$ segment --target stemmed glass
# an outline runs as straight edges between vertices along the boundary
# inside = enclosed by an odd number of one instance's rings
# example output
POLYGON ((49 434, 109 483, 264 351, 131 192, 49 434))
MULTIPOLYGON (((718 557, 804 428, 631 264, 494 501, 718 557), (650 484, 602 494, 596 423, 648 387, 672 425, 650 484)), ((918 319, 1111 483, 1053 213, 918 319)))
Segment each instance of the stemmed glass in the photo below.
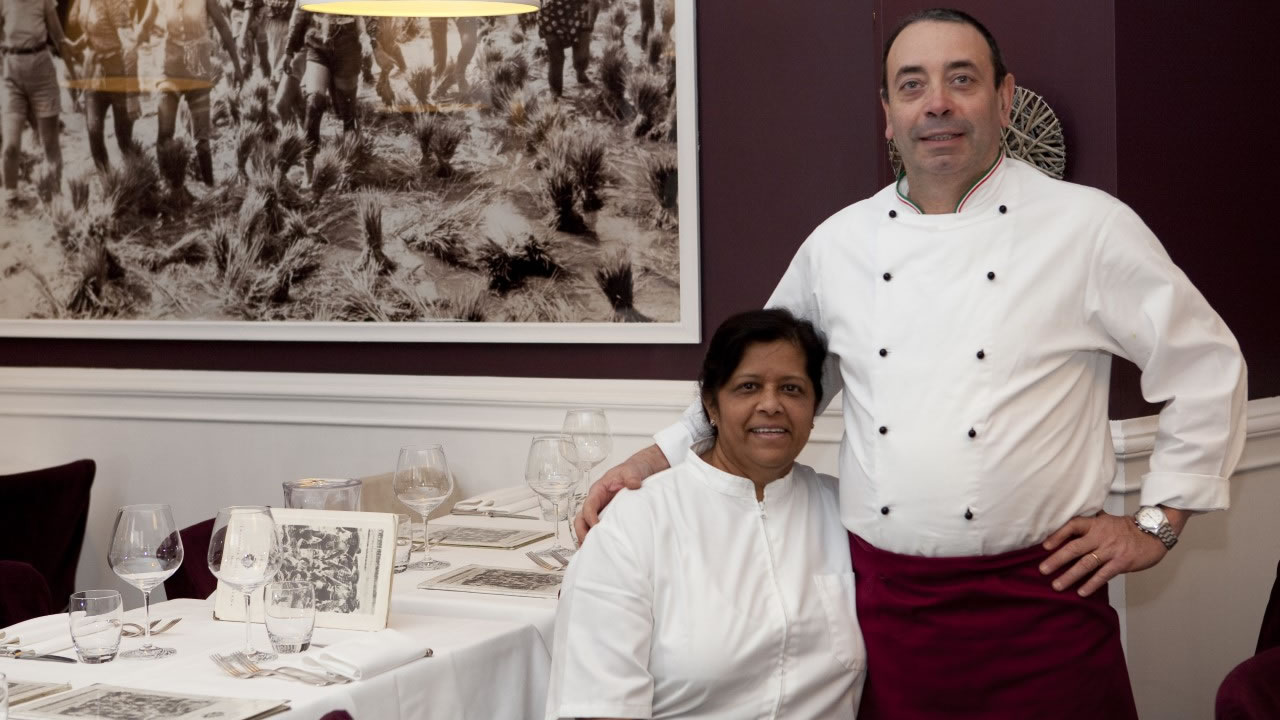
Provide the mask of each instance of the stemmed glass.
POLYGON ((430 559, 431 542, 427 530, 428 515, 448 498, 453 490, 453 482, 442 446, 437 443, 420 448, 410 447, 401 448, 393 481, 393 487, 396 497, 423 517, 424 557, 407 568, 413 570, 435 570, 450 567, 450 562, 430 559))
POLYGON ((119 578, 142 591, 146 619, 144 623, 145 637, 143 647, 119 654, 124 658, 160 658, 175 654, 177 649, 156 647, 151 642, 149 597, 151 591, 174 573, 181 565, 184 555, 181 539, 174 522, 170 506, 161 504, 126 505, 117 512, 107 559, 110 567, 119 578))
POLYGON ((566 446, 566 456, 577 468, 581 474, 572 509, 575 513, 578 504, 589 488, 591 470, 607 458, 612 448, 612 438, 605 412, 599 408, 579 408, 566 411, 562 429, 563 433, 570 436, 572 442, 566 446))
POLYGON ((565 555, 571 554, 575 551, 561 543, 560 520, 565 517, 563 503, 572 493, 576 484, 575 469, 568 458, 569 448, 573 442, 569 435, 562 434, 535 436, 531 443, 525 471, 526 482, 533 491, 554 504, 555 545, 547 551, 555 551, 565 555))
POLYGON ((210 571, 222 582, 244 594, 245 654, 256 663, 276 659, 276 654, 254 650, 250 639, 250 604, 251 594, 271 581, 278 570, 281 560, 277 527, 268 507, 261 506, 233 506, 220 510, 214 522, 207 558, 210 571))

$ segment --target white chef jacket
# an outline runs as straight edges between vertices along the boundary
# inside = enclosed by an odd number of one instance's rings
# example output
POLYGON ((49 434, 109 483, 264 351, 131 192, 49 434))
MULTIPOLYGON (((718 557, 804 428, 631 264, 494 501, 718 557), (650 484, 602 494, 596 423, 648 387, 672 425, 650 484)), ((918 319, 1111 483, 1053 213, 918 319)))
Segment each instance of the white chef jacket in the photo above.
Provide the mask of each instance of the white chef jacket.
POLYGON ((855 615, 847 535, 839 520, 836 480, 797 463, 790 474, 765 486, 764 502, 756 502, 754 485, 748 479, 724 473, 692 455, 684 462, 649 479, 640 490, 619 492, 567 570, 558 606, 546 718, 688 718, 734 720, 757 718, 854 718, 864 679, 865 651, 855 615))
MULTIPOLYGON (((1142 369, 1142 391, 1148 402, 1163 403, 1149 473, 1143 477, 1140 502, 1193 510, 1227 508, 1228 481, 1243 448, 1246 395, 1246 366, 1233 336, 1132 209, 1102 191, 1049 178, 1022 161, 1002 157, 952 214, 924 215, 893 185, 827 219, 802 245, 768 303, 810 320, 826 335, 832 355, 824 381, 824 405, 843 388, 844 435, 839 459, 841 514, 846 527, 879 548, 904 554, 938 556, 993 554, 1037 544, 1072 517, 1101 511, 1116 469, 1107 416, 1111 354, 1131 360, 1142 369)), ((678 423, 654 437, 671 462, 680 462, 691 442, 710 434, 696 403, 678 423)))

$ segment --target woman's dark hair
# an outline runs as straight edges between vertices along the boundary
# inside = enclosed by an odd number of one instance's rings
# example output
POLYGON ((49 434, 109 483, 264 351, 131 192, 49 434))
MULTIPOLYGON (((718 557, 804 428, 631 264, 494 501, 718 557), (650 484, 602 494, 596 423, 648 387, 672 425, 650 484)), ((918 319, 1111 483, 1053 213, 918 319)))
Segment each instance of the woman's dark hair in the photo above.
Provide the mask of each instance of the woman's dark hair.
POLYGON ((748 347, 754 344, 784 340, 793 344, 805 354, 806 373, 814 389, 815 411, 822 393, 823 364, 827 353, 826 343, 809 321, 797 318, 784 308, 747 311, 731 316, 719 326, 712 337, 706 353, 698 379, 706 415, 706 405, 727 383, 738 367, 748 347))

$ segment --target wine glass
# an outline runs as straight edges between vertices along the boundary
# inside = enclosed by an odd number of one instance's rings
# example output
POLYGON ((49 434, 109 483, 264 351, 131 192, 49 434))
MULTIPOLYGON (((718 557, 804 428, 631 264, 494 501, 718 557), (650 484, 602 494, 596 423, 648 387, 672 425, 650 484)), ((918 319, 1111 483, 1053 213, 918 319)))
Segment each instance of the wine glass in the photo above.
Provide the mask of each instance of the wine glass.
POLYGON ((401 448, 393 481, 393 487, 396 497, 423 517, 424 554, 422 559, 408 567, 412 570, 436 570, 449 567, 450 562, 430 559, 431 544, 427 529, 428 515, 448 498, 453 490, 453 482, 442 446, 437 443, 420 448, 412 447, 401 448))
POLYGON ((535 436, 532 440, 526 464, 525 474, 526 482, 534 492, 544 497, 554 504, 555 545, 547 551, 555 551, 565 555, 571 554, 575 551, 561 543, 560 520, 565 517, 563 503, 572 493, 576 484, 575 468, 568 458, 569 448, 573 442, 570 436, 563 434, 535 436))
POLYGON ((276 659, 276 654, 254 650, 250 639, 250 601, 252 593, 272 580, 280 565, 280 541, 277 535, 277 527, 269 508, 262 506, 233 506, 220 510, 214 522, 207 556, 210 570, 221 582, 244 594, 245 654, 256 663, 276 659))
POLYGON ((579 408, 566 411, 562 429, 563 433, 569 435, 572 441, 566 448, 569 461, 576 466, 582 475, 573 502, 573 511, 589 489, 591 470, 607 458, 612 448, 612 438, 605 412, 599 408, 579 408))
POLYGON ((119 654, 124 658, 162 658, 176 653, 176 649, 157 647, 151 643, 149 596, 152 590, 173 574, 181 565, 184 555, 181 538, 175 526, 170 506, 162 504, 126 505, 117 512, 107 559, 110 567, 119 578, 142 591, 144 599, 145 619, 144 625, 145 637, 143 647, 119 654))

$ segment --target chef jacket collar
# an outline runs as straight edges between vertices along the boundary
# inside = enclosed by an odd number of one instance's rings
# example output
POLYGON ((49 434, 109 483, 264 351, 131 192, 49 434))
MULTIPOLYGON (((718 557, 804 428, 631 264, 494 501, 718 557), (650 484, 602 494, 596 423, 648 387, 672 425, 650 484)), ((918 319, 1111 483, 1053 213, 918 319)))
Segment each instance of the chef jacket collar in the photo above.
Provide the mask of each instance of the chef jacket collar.
MULTIPOLYGON (((709 488, 724 495, 755 500, 755 484, 749 479, 725 472, 705 462, 696 454, 690 454, 689 461, 698 465, 704 471, 698 476, 709 488)), ((793 486, 793 471, 766 485, 764 491, 764 498, 766 502, 780 500, 789 494, 793 486)))
MULTIPOLYGON (((994 205, 1005 165, 1005 156, 1002 151, 987 172, 974 183, 957 204, 953 212, 958 213, 973 210, 981 210, 994 205)), ((925 214, 908 196, 910 186, 904 169, 899 175, 896 185, 896 192, 899 200, 918 214, 925 214)))

